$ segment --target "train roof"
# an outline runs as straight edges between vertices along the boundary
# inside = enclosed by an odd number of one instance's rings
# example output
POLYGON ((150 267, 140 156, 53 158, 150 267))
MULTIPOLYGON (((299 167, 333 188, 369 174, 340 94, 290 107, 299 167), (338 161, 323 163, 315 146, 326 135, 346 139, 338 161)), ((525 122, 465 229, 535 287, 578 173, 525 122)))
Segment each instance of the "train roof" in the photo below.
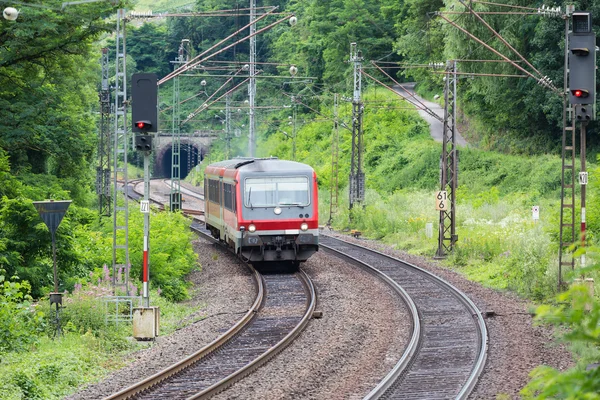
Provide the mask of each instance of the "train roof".
POLYGON ((302 163, 286 160, 282 160, 272 157, 270 158, 237 158, 218 162, 211 164, 206 167, 208 169, 235 170, 246 172, 264 172, 279 171, 281 172, 292 171, 296 172, 301 171, 313 171, 312 167, 302 163))

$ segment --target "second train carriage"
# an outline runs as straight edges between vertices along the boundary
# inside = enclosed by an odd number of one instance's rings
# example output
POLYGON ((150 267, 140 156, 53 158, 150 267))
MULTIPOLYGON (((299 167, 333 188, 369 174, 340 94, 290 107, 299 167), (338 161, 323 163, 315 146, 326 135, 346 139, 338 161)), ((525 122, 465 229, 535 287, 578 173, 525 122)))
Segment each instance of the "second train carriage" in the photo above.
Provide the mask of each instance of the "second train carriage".
POLYGON ((224 241, 246 260, 254 264, 282 261, 289 261, 295 264, 305 261, 319 249, 317 177, 314 170, 309 166, 301 163, 273 158, 238 158, 208 165, 205 170, 205 215, 206 225, 214 237, 224 241))

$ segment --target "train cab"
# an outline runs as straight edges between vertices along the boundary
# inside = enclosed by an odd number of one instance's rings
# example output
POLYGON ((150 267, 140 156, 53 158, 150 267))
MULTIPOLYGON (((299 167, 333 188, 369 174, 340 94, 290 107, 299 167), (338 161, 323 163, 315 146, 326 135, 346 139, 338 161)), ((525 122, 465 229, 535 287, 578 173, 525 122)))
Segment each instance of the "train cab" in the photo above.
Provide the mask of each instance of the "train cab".
POLYGON ((240 158, 208 165, 205 171, 205 208, 206 224, 213 236, 227 243, 243 259, 256 264, 283 261, 289 261, 295 264, 305 261, 318 250, 318 195, 316 174, 310 166, 301 163, 273 158, 240 158))

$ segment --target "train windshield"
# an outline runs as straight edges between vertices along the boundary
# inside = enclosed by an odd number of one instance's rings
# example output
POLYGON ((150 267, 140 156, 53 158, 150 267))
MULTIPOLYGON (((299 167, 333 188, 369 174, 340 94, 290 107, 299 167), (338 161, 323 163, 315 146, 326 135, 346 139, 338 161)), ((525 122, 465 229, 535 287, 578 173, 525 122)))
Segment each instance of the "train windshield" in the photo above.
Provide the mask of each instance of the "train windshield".
POLYGON ((266 177, 264 178, 247 178, 245 181, 245 190, 244 203, 247 208, 260 207, 293 206, 309 206, 309 186, 307 177, 266 177))

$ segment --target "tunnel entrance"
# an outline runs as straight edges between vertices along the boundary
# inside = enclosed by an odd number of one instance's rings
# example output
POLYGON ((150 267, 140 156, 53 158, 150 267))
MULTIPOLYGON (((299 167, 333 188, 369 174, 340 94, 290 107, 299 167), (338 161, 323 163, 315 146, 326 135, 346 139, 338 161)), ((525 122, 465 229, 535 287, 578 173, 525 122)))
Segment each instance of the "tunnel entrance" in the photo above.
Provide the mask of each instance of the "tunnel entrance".
MULTIPOLYGON (((191 170, 202 161, 203 157, 202 151, 193 145, 181 143, 180 148, 180 179, 185 179, 191 170)), ((158 169, 157 174, 161 177, 170 178, 172 174, 172 149, 170 145, 163 154, 162 159, 158 161, 157 165, 158 169)))

